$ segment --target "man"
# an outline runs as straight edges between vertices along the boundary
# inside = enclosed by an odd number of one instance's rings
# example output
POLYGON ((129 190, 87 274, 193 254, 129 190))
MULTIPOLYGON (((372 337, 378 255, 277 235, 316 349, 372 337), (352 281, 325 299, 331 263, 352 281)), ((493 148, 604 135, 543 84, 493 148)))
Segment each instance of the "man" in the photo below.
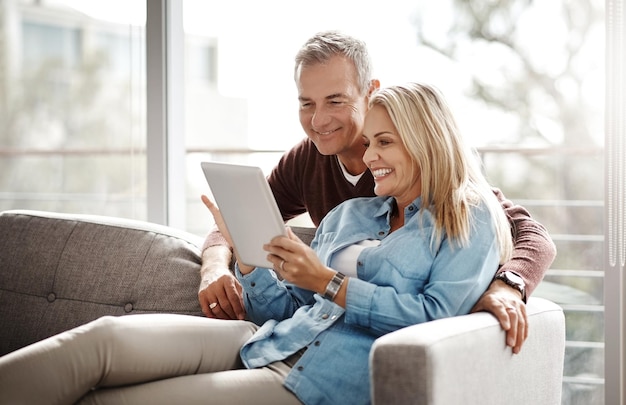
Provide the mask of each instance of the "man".
MULTIPOLYGON (((271 187, 283 217, 286 221, 307 211, 316 227, 331 208, 350 198, 374 195, 374 180, 362 159, 365 151, 361 135, 369 97, 380 85, 378 80, 372 79, 371 66, 367 49, 363 42, 337 32, 322 32, 309 39, 296 55, 295 80, 298 92, 300 123, 308 137, 285 153, 267 179, 271 187)), ((523 207, 513 205, 498 190, 494 189, 511 223, 515 246, 512 259, 501 267, 491 284, 472 311, 489 311, 498 319, 506 333, 506 342, 517 354, 528 334, 525 301, 540 281, 556 254, 554 245, 544 227, 532 219, 523 207)), ((218 231, 209 234, 203 248, 199 299, 203 312, 208 317, 226 319, 243 319, 245 315, 241 294, 241 287, 229 269, 232 253, 218 231)))

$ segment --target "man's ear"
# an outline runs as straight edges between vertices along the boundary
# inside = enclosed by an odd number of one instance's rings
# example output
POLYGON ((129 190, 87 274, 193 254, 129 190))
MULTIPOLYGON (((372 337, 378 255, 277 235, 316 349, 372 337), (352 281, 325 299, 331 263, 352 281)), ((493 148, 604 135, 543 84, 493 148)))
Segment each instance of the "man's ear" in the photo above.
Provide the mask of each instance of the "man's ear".
POLYGON ((369 86, 368 96, 372 96, 370 95, 376 90, 380 88, 380 81, 377 79, 372 79, 370 82, 370 88, 369 86))

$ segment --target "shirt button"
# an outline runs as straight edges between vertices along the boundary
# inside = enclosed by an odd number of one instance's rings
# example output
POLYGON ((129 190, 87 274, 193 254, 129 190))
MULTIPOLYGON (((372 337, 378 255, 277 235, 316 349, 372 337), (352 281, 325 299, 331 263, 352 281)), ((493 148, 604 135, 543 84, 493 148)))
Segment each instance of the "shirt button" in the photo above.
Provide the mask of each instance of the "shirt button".
POLYGON ((325 320, 326 318, 327 320, 329 316, 328 314, 324 314, 320 317, 325 320))
POLYGON ((303 371, 304 367, 302 366, 298 366, 297 369, 299 371, 303 371))
POLYGON ((320 341, 315 341, 314 344, 316 346, 320 346, 321 342, 320 344, 320 341))
POLYGON ((331 318, 331 320, 333 320, 337 319, 337 316, 335 315, 334 314, 331 318))
POLYGON ((407 208, 410 210, 408 211, 412 211, 415 209, 413 208, 415 207, 411 206, 407 208))
POLYGON ((256 285, 256 283, 255 282, 251 282, 250 286, 251 284, 251 287, 255 287, 256 285))
POLYGON ((385 235, 385 232, 384 231, 380 231, 379 230, 378 235, 381 236, 385 235))

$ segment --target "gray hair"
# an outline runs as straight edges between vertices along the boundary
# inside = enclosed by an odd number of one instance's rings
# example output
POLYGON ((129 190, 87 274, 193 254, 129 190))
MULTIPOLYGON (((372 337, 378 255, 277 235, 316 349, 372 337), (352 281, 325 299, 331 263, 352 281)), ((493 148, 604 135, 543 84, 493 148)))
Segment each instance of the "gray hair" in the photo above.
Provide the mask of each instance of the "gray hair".
POLYGON ((329 61, 333 56, 340 55, 346 57, 352 61, 355 67, 359 86, 362 94, 366 94, 369 90, 372 77, 372 66, 369 54, 365 42, 337 31, 324 31, 316 34, 305 42, 295 57, 295 67, 294 74, 297 75, 298 69, 304 66, 309 66, 329 61))

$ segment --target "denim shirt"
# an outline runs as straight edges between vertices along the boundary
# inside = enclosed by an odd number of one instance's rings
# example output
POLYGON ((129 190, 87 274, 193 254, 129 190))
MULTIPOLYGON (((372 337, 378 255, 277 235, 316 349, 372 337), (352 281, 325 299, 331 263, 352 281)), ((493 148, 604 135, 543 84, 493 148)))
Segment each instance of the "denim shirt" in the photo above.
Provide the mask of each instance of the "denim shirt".
POLYGON ((286 378, 285 386, 306 404, 366 404, 370 402, 369 351, 375 339, 385 334, 413 324, 468 313, 492 280, 499 263, 499 253, 492 219, 484 205, 471 209, 472 221, 469 244, 462 247, 451 242, 444 233, 439 240, 432 241, 434 220, 428 210, 419 215, 420 197, 404 210, 405 225, 391 234, 389 220, 394 200, 390 197, 352 198, 333 209, 322 222, 311 245, 323 263, 328 266, 334 254, 343 248, 367 239, 382 240, 379 246, 363 249, 357 260, 357 278, 347 278, 346 309, 313 292, 279 280, 273 270, 257 268, 247 275, 236 272, 244 290, 244 301, 249 319, 262 326, 241 349, 241 357, 247 368, 261 367, 285 358, 302 348, 307 349, 286 378))

